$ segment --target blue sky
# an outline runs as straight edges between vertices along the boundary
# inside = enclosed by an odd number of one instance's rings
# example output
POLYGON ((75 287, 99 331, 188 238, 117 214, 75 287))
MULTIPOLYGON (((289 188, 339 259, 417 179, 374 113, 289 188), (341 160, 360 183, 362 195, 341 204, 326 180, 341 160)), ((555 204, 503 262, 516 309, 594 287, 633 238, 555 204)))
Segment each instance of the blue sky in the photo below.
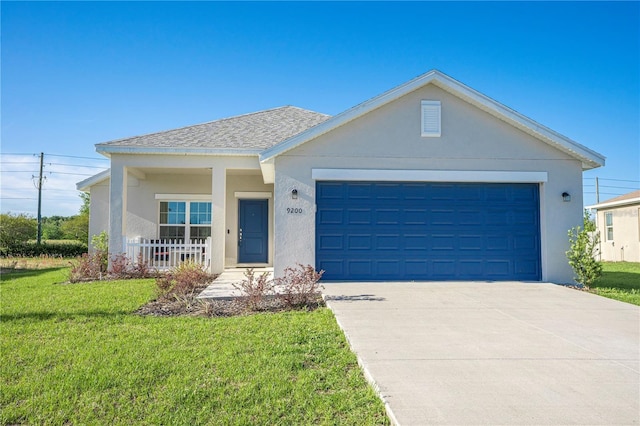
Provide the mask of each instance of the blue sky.
POLYGON ((594 203, 594 177, 600 177, 601 200, 640 188, 640 2, 504 2, 310 3, 122 2, 1 2, 1 60, 2 211, 36 213, 36 192, 31 177, 37 169, 35 153, 45 152, 44 215, 75 215, 80 203, 74 183, 109 166, 94 150, 95 143, 198 123, 284 105, 293 105, 334 115, 434 68, 607 157, 606 167, 585 173, 585 203, 594 203))

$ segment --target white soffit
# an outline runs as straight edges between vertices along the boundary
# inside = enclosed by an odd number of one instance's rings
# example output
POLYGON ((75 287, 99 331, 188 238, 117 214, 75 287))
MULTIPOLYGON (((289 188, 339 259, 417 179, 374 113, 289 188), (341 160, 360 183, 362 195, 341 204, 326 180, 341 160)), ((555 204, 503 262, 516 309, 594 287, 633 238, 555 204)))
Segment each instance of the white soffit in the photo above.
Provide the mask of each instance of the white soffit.
POLYGON ((181 194, 159 193, 155 193, 155 200, 172 201, 211 201, 212 197, 212 194, 187 194, 179 193, 181 194))
POLYGON ((446 170, 389 170, 367 169, 312 169, 312 179, 324 181, 380 181, 411 182, 470 182, 493 183, 543 183, 548 181, 548 172, 524 171, 468 171, 446 170))
POLYGON ((263 199, 272 198, 272 192, 247 191, 243 192, 244 191, 238 191, 234 192, 234 197, 240 199, 263 199))

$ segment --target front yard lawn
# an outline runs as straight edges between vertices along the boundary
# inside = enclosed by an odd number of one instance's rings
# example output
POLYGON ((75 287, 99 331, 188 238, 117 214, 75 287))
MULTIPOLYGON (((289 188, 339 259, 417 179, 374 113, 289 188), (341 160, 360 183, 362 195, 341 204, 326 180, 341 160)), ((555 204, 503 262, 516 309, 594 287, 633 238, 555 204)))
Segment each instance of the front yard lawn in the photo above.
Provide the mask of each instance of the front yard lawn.
POLYGON ((595 283, 592 287, 591 291, 602 296, 634 304, 640 306, 640 263, 626 262, 603 262, 603 275, 595 283))
POLYGON ((139 316, 131 313, 154 296, 154 280, 140 280, 69 284, 59 284, 67 279, 67 269, 46 269, 3 275, 0 285, 0 346, 2 357, 0 365, 0 424, 169 424, 173 425, 230 424, 388 424, 383 405, 364 378, 331 312, 326 307, 310 312, 294 312, 226 318, 160 317, 139 316))

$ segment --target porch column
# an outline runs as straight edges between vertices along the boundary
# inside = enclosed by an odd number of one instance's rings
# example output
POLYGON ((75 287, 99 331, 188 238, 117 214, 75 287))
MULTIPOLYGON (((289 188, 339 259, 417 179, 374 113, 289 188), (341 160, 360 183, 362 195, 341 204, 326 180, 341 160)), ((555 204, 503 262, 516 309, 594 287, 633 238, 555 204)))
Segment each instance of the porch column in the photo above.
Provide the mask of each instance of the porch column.
POLYGON ((226 223, 225 219, 226 211, 225 207, 226 195, 226 170, 224 166, 217 166, 212 169, 212 217, 211 232, 212 236, 211 251, 211 273, 220 273, 224 271, 225 257, 226 223))
POLYGON ((112 255, 122 253, 124 246, 124 237, 126 233, 126 211, 127 189, 127 174, 126 167, 122 165, 112 161, 110 176, 109 231, 109 254, 112 255))

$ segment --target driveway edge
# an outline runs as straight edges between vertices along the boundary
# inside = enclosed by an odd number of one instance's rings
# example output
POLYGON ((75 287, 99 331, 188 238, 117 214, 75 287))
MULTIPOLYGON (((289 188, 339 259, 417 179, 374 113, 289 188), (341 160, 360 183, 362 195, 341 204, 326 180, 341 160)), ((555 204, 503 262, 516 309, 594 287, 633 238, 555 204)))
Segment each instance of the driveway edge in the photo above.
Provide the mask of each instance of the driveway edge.
POLYGON ((386 413, 392 425, 396 426, 400 426, 400 425, 391 407, 386 398, 383 394, 380 387, 371 374, 365 363, 357 352, 355 351, 349 335, 341 323, 333 309, 330 302, 325 294, 323 292, 322 297, 326 305, 332 312, 336 321, 343 333, 349 345, 351 352, 355 354, 357 359, 357 362, 363 372, 366 379, 372 387, 384 405, 386 413))

